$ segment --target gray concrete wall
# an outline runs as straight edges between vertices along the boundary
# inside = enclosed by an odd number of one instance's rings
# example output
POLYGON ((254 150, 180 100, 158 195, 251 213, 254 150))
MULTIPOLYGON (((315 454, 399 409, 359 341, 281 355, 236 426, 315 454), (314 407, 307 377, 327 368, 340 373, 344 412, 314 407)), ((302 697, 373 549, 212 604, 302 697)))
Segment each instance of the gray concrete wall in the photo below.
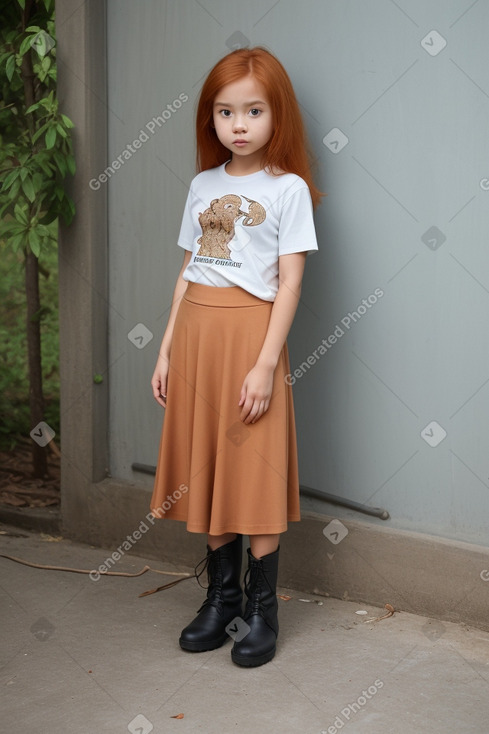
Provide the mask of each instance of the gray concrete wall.
POLYGON ((263 3, 211 2, 118 2, 108 2, 108 162, 115 160, 142 131, 149 137, 105 184, 109 196, 110 300, 110 466, 114 477, 142 482, 131 470, 132 462, 155 463, 162 416, 148 385, 167 318, 173 284, 182 256, 176 242, 183 207, 194 170, 194 108, 205 72, 238 41, 266 45, 283 61, 294 83, 318 164, 318 182, 327 195, 316 214, 320 252, 308 260, 300 308, 289 339, 292 368, 298 369, 295 390, 302 484, 363 503, 384 506, 391 515, 389 526, 484 544, 488 541, 489 498, 486 461, 479 437, 488 435, 488 341, 482 337, 488 306, 488 254, 483 234, 489 230, 488 192, 479 183, 487 176, 489 67, 483 30, 489 21, 489 5, 480 2, 469 10, 460 0, 387 4, 374 0, 343 3, 305 0, 298 24, 295 0, 263 3), (127 337, 135 327, 145 333, 137 348, 127 337), (325 339, 329 349, 321 356, 316 349, 325 339), (166 117, 160 125, 151 121, 165 109, 166 117))
MULTIPOLYGON (((265 44, 283 61, 295 86, 318 163, 318 183, 328 194, 316 215, 320 252, 308 261, 301 304, 289 339, 299 439, 301 484, 389 510, 387 522, 304 497, 303 508, 311 517, 284 535, 283 583, 380 604, 397 597, 400 608, 483 625, 489 500, 483 436, 487 436, 487 342, 483 331, 489 290, 485 281, 488 179, 486 126, 489 84, 484 31, 489 10, 485 4, 441 3, 303 2, 299 24, 293 0, 265 3, 107 1, 107 27, 104 2, 65 0, 57 5, 60 104, 76 123, 75 140, 78 169, 72 189, 78 212, 73 227, 61 229, 60 251, 62 376, 63 519, 67 534, 113 548, 146 516, 152 479, 131 471, 132 462, 154 464, 163 415, 151 396, 149 383, 182 255, 176 245, 182 209, 194 170, 193 121, 197 96, 206 71, 236 43, 265 44), (336 546, 323 530, 332 519, 342 521, 344 537, 336 546), (324 338, 329 346, 325 355, 306 362, 324 338), (116 159, 123 160, 106 181, 99 175, 116 159), (102 384, 93 383, 94 374, 104 375, 102 384), (313 554, 303 564, 304 548, 313 554)), ((137 546, 150 554, 188 563, 199 558, 204 539, 186 533, 182 524, 161 523, 142 537, 137 546)))

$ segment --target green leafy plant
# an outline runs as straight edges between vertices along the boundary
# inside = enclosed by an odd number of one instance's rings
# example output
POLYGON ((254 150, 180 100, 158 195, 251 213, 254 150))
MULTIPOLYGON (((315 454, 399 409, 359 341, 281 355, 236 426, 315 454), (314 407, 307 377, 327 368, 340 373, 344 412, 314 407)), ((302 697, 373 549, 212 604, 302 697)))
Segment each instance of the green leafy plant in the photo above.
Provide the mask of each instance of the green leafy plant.
MULTIPOLYGON (((30 429, 45 419, 41 353, 41 324, 49 308, 41 305, 39 283, 40 259, 57 240, 57 223, 59 216, 70 225, 76 209, 63 183, 66 176, 75 172, 71 135, 72 121, 60 112, 56 91, 56 54, 54 0, 16 0, 0 10, 0 217, 0 247, 6 252, 18 254, 25 279, 26 319, 26 334, 28 361, 30 429)), ((46 450, 32 441, 34 475, 40 477, 47 473, 46 450)))

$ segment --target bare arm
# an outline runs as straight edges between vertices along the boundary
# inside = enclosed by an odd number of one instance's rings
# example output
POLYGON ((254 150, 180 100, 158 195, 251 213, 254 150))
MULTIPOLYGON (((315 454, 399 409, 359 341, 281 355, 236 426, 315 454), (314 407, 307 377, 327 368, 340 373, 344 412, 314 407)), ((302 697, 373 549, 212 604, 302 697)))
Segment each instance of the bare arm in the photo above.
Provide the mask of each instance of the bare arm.
POLYGON ((154 373, 151 382, 154 398, 162 407, 166 408, 167 388, 167 382, 170 354, 175 321, 180 303, 187 287, 187 281, 183 280, 182 275, 190 260, 191 255, 191 251, 185 250, 182 266, 179 273, 174 290, 171 309, 166 329, 162 341, 154 373))
POLYGON ((272 309, 266 337, 256 363, 245 379, 242 387, 239 404, 242 408, 240 419, 246 424, 255 422, 268 410, 273 388, 273 376, 279 357, 293 321, 296 311, 301 291, 302 280, 307 252, 300 252, 279 257, 279 288, 272 309))

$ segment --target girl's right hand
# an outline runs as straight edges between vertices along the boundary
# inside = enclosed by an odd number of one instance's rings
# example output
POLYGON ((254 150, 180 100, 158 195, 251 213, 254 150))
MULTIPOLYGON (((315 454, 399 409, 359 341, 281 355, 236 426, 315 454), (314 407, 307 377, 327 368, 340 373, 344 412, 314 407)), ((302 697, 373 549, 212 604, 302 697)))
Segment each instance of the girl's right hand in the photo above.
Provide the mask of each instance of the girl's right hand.
POLYGON ((169 365, 167 360, 159 359, 151 380, 151 384, 153 391, 153 395, 156 401, 164 408, 166 408, 167 398, 167 381, 169 365))

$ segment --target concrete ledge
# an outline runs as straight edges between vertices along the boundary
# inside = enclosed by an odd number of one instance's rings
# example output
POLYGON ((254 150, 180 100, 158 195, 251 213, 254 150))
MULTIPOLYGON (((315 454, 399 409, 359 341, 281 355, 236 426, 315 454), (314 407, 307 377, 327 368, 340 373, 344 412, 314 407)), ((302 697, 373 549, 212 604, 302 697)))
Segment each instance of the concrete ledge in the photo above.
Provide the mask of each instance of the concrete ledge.
MULTIPOLYGON (((422 534, 381 527, 359 519, 342 521, 349 533, 335 545, 323 535, 323 529, 334 517, 305 512, 301 522, 289 524, 289 531, 282 536, 279 581, 281 586, 382 607, 388 602, 399 610, 453 622, 461 622, 489 631, 488 603, 489 599, 489 571, 489 550, 483 547, 422 534)), ((108 479, 88 487, 86 498, 89 521, 87 534, 81 532, 80 524, 74 521, 63 528, 64 535, 111 550, 107 557, 130 537, 131 547, 137 554, 191 567, 205 556, 205 535, 186 532, 184 523, 164 520, 154 521, 154 525, 148 520, 150 492, 147 488, 108 479)))
POLYGON ((36 532, 42 532, 50 534, 58 534, 60 531, 60 512, 59 507, 53 508, 14 508, 0 504, 0 522, 36 532))
POLYGON ((489 597, 489 548, 423 534, 382 527, 363 521, 343 521, 349 533, 338 545, 333 545, 322 533, 325 524, 334 518, 304 513, 303 521, 289 530, 282 566, 283 575, 281 581, 283 585, 344 599, 382 606, 386 603, 392 604, 396 609, 448 621, 465 623, 489 631, 489 616, 487 612, 489 597))

